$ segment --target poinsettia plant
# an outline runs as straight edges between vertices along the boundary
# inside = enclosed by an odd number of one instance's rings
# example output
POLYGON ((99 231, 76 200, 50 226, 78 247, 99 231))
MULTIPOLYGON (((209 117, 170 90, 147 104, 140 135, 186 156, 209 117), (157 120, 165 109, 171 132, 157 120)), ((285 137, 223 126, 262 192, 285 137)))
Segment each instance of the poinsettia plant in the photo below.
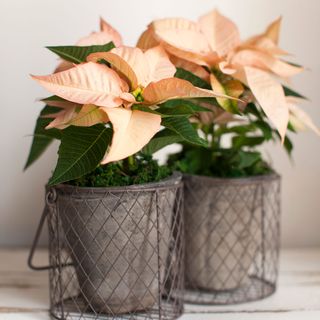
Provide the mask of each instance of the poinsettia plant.
MULTIPOLYGON (((35 161, 43 152, 53 139, 60 140, 57 165, 49 182, 50 185, 71 181, 93 181, 89 175, 96 171, 102 164, 111 167, 110 163, 120 162, 113 168, 125 176, 141 167, 154 152, 173 142, 182 141, 192 144, 206 146, 206 141, 198 136, 197 129, 189 122, 190 116, 209 110, 196 102, 198 98, 221 99, 230 99, 229 95, 214 92, 211 88, 202 88, 186 80, 175 77, 177 70, 163 47, 159 45, 143 50, 139 48, 124 46, 118 32, 101 19, 101 30, 82 39, 74 46, 47 47, 48 49, 57 54, 62 60, 53 74, 42 76, 31 76, 35 80, 53 95, 42 100, 46 105, 41 112, 36 125, 33 142, 26 167, 35 161), (196 99, 191 102, 186 99, 196 99), (160 131, 162 125, 165 129, 160 131)), ((105 174, 110 169, 103 169, 105 174)))
POLYGON ((312 120, 298 105, 304 97, 286 86, 289 79, 304 70, 301 66, 286 61, 287 52, 278 47, 281 18, 270 24, 265 31, 246 40, 241 40, 238 27, 229 19, 214 10, 194 21, 181 18, 169 18, 153 21, 139 39, 137 46, 145 51, 160 45, 167 53, 177 69, 176 76, 187 80, 199 87, 240 99, 242 101, 221 97, 203 100, 201 105, 212 110, 210 113, 199 113, 193 116, 194 126, 200 130, 208 146, 190 146, 182 142, 183 148, 180 153, 172 156, 169 162, 182 171, 197 174, 220 176, 244 176, 268 173, 272 170, 262 157, 257 147, 269 140, 280 140, 290 154, 293 146, 286 132, 290 131, 294 132, 307 127, 319 134, 320 132, 312 120))

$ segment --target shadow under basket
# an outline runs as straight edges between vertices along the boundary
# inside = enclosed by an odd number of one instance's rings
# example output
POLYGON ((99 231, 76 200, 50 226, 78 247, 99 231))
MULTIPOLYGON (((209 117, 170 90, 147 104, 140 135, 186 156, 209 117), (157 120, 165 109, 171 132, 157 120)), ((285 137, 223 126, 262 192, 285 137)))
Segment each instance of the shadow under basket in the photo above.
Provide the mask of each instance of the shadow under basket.
POLYGON ((280 177, 274 173, 269 175, 246 178, 228 179, 189 175, 184 176, 185 203, 184 208, 185 238, 185 286, 184 301, 188 303, 219 305, 235 304, 257 300, 269 296, 275 291, 278 272, 278 261, 280 241, 280 177))
POLYGON ((184 252, 182 208, 183 200, 183 189, 180 174, 175 174, 161 182, 123 187, 97 188, 83 188, 66 185, 60 185, 47 188, 46 207, 30 254, 29 263, 33 269, 40 269, 32 265, 32 258, 43 223, 47 219, 49 230, 49 254, 50 310, 53 319, 177 319, 183 312, 183 302, 180 294, 183 289, 183 256, 184 252))

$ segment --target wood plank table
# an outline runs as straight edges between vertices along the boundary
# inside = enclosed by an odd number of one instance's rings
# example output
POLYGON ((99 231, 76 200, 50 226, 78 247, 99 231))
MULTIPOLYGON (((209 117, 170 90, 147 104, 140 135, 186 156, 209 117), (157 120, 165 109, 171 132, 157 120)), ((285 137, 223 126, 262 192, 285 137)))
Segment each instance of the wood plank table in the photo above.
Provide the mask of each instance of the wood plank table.
MULTIPOLYGON (((296 320, 320 320, 320 248, 316 249, 283 250, 281 254, 280 273, 278 289, 275 295, 260 301, 230 306, 201 306, 185 305, 185 314, 178 320, 296 320)), ((50 320, 48 313, 48 277, 47 272, 36 272, 29 270, 26 264, 28 251, 20 249, 0 249, 0 320, 50 320)), ((47 250, 42 250, 37 253, 35 261, 40 264, 45 264, 47 260, 47 250)))

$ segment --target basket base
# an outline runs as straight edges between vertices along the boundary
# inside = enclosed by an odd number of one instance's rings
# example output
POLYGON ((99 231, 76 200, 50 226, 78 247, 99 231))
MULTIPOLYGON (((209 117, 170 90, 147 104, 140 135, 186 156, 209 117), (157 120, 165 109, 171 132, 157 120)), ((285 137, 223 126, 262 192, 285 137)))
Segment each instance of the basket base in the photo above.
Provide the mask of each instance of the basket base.
POLYGON ((249 302, 259 300, 269 296, 274 293, 276 289, 276 285, 264 279, 254 276, 250 276, 248 281, 238 288, 237 289, 221 291, 210 291, 186 288, 184 293, 182 297, 185 303, 203 305, 224 305, 237 304, 249 302))
MULTIPOLYGON (((125 314, 121 314, 117 315, 113 314, 99 313, 99 314, 93 311, 86 308, 86 304, 81 296, 79 296, 63 300, 61 303, 60 303, 51 307, 50 314, 52 319, 65 320, 90 320, 94 319, 105 320, 123 320, 127 319, 144 320, 150 319, 151 320, 160 319, 160 307, 156 304, 151 308, 144 311, 125 314)), ((182 315, 183 311, 183 306, 181 305, 180 307, 173 303, 167 300, 163 300, 161 303, 161 315, 163 320, 168 319, 173 319, 177 318, 182 315)))

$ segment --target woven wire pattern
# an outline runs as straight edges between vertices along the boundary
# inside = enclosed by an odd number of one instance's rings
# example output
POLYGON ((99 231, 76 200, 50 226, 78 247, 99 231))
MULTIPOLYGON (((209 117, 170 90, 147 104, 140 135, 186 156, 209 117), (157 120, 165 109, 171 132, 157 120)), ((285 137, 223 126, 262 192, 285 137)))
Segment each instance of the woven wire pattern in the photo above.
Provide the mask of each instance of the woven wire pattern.
POLYGON ((280 236, 280 177, 275 174, 273 175, 241 179, 223 179, 186 175, 184 179, 185 191, 185 208, 184 212, 185 226, 185 286, 184 301, 190 303, 220 305, 240 303, 256 300, 270 295, 275 291, 278 272, 278 263, 280 236))
POLYGON ((184 230, 182 215, 183 191, 181 176, 173 177, 166 182, 121 188, 80 188, 62 185, 48 189, 51 201, 47 202, 49 234, 49 257, 51 268, 49 275, 50 287, 51 317, 57 319, 175 319, 182 314, 183 306, 181 294, 184 284, 183 264, 184 246, 183 236, 184 230))

